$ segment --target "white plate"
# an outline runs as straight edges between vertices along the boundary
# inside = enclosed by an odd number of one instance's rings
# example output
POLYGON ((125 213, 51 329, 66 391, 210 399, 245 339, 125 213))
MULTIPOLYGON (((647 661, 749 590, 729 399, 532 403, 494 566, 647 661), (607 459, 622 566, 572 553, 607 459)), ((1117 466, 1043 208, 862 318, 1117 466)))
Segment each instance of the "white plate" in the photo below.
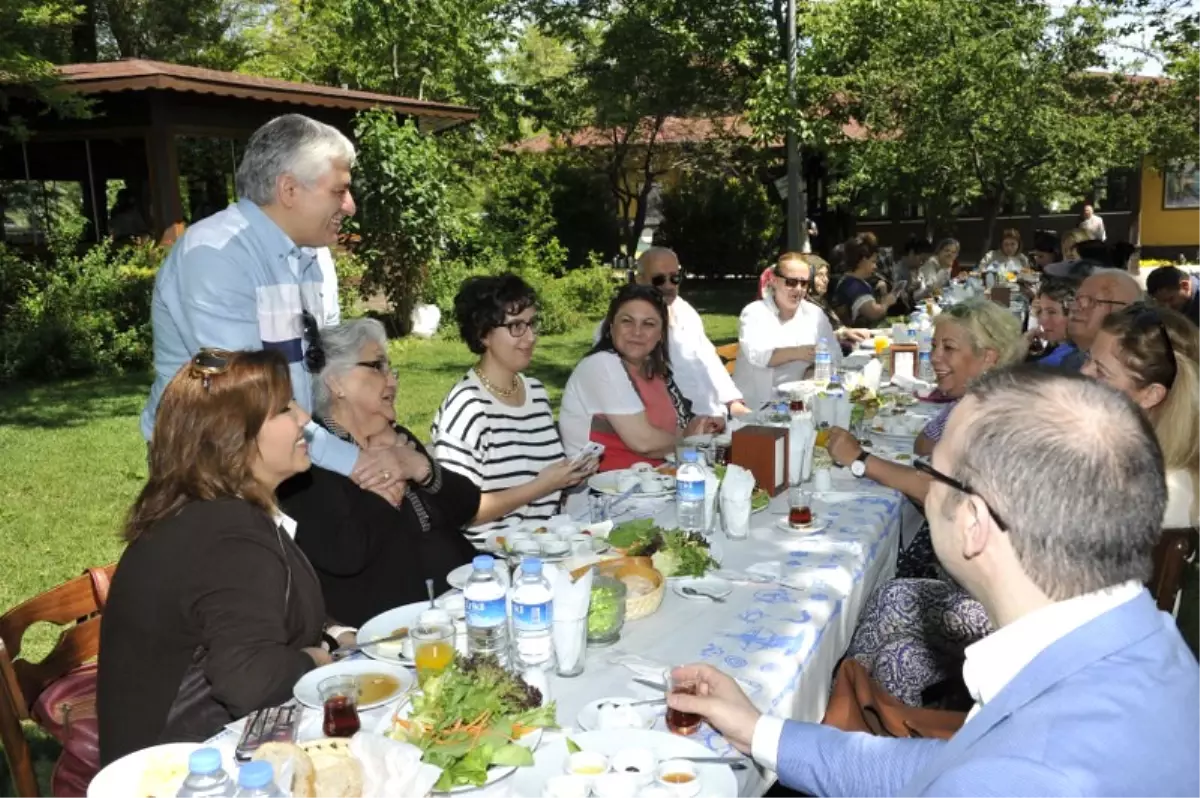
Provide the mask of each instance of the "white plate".
POLYGON ((318 691, 319 684, 326 679, 335 676, 356 676, 366 674, 384 674, 395 677, 399 683, 399 689, 385 699, 358 705, 359 711, 392 703, 406 698, 416 682, 413 673, 404 667, 373 659, 343 660, 310 671, 301 678, 294 687, 293 693, 296 700, 308 707, 319 709, 323 707, 318 691))
POLYGON ((683 593, 683 588, 688 587, 718 598, 725 598, 732 593, 732 583, 717 577, 706 576, 701 578, 691 577, 681 577, 671 580, 671 586, 675 593, 688 600, 703 601, 709 601, 709 599, 699 596, 688 596, 683 593))
MULTIPOLYGON (((359 628, 356 637, 356 644, 363 645, 375 640, 391 636, 399 628, 416 626, 420 614, 429 608, 428 601, 420 601, 386 611, 370 619, 359 628)), ((411 667, 415 665, 414 661, 400 652, 399 641, 382 646, 370 646, 363 649, 363 653, 372 659, 411 667)), ((465 617, 465 601, 460 593, 450 593, 436 600, 437 606, 450 612, 456 623, 456 629, 461 629, 460 625, 465 617)))
MULTIPOLYGON (((624 730, 620 731, 592 731, 570 736, 583 750, 602 753, 610 757, 627 748, 645 748, 653 750, 659 761, 679 757, 714 757, 714 752, 694 740, 665 732, 648 730, 624 730)), ((548 744, 540 751, 532 767, 519 769, 513 784, 514 795, 541 796, 548 778, 563 774, 567 756, 565 740, 560 738, 548 744)), ((729 765, 713 764, 696 764, 701 783, 700 798, 726 798, 740 794, 737 779, 729 765)))
MULTIPOLYGON (((599 708, 601 704, 610 703, 621 705, 633 703, 639 700, 645 700, 631 697, 609 697, 596 700, 589 703, 580 711, 577 717, 577 725, 584 731, 598 730, 599 722, 599 708)), ((665 713, 665 703, 655 705, 644 705, 631 708, 640 716, 643 725, 641 729, 651 729, 655 724, 659 716, 665 713)))
MULTIPOLYGON (((565 554, 547 554, 544 550, 537 556, 545 562, 560 562, 576 556, 588 556, 602 554, 608 551, 611 547, 605 537, 592 534, 591 539, 591 554, 577 555, 569 548, 565 554)), ((519 555, 504 548, 497 539, 501 537, 507 537, 512 534, 512 530, 499 530, 488 537, 484 545, 485 550, 497 557, 508 559, 519 555)), ((545 536, 534 535, 534 540, 545 536)), ((570 542, 566 541, 569 547, 570 542)))
MULTIPOLYGON (((528 770, 532 768, 519 768, 512 766, 492 766, 487 770, 488 778, 484 785, 480 787, 465 785, 452 788, 449 793, 454 794, 483 789, 492 784, 507 777, 517 770, 528 770)), ((375 731, 383 736, 392 728, 394 718, 407 719, 412 709, 412 704, 410 700, 397 708, 395 712, 387 713, 380 719, 375 731)), ((516 742, 532 751, 537 752, 544 733, 544 729, 538 728, 519 738, 516 742)), ((546 693, 542 691, 543 703, 546 699, 546 693)), ((435 794, 447 794, 436 791, 435 794)), ((535 754, 535 767, 537 759, 535 754)))
MULTIPOLYGON (((125 798, 146 796, 150 793, 141 790, 142 776, 151 764, 161 764, 166 767, 180 766, 178 779, 157 788, 157 796, 172 796, 177 793, 188 773, 188 759, 191 753, 206 746, 202 743, 170 743, 153 746, 133 752, 111 763, 100 771, 91 781, 87 789, 87 798, 125 798)), ((237 768, 232 756, 232 750, 222 750, 223 768, 236 780, 237 768)))
MULTIPOLYGON (((458 590, 464 590, 467 583, 473 571, 473 564, 468 562, 452 570, 446 577, 449 586, 458 590)), ((505 561, 500 560, 495 572, 502 584, 508 586, 511 578, 505 561)))
MULTIPOLYGON (((593 475, 588 480, 588 487, 600 493, 612 495, 620 495, 621 491, 617 489, 617 476, 621 471, 611 471, 593 475)), ((676 488, 674 477, 666 475, 658 475, 660 483, 660 489, 652 492, 643 492, 640 487, 632 494, 630 498, 643 497, 660 497, 674 494, 676 488)))
POLYGON ((810 526, 803 528, 795 528, 790 525, 786 516, 777 519, 775 524, 776 528, 791 535, 807 535, 824 530, 828 525, 828 521, 820 520, 819 515, 810 526))

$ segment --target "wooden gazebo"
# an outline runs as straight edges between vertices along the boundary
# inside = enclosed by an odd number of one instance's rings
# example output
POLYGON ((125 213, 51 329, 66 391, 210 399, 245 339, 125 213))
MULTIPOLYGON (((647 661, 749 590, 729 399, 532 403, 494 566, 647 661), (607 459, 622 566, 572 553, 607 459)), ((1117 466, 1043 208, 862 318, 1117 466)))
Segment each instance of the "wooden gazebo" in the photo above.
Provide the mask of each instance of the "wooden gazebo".
POLYGON ((350 136, 353 115, 361 110, 379 107, 391 109, 399 116, 416 119, 421 129, 432 133, 475 119, 478 113, 467 107, 332 87, 293 82, 145 60, 126 60, 113 62, 76 64, 59 67, 63 90, 87 96, 93 103, 89 118, 62 118, 16 93, 6 113, 23 117, 32 134, 24 144, 0 144, 0 180, 78 181, 83 185, 84 211, 99 239, 106 231, 105 185, 108 180, 124 180, 126 185, 139 187, 139 203, 154 234, 168 235, 186 221, 181 200, 179 142, 182 136, 222 140, 222 165, 228 175, 234 171, 242 144, 258 126, 278 115, 295 111, 334 125, 350 136))

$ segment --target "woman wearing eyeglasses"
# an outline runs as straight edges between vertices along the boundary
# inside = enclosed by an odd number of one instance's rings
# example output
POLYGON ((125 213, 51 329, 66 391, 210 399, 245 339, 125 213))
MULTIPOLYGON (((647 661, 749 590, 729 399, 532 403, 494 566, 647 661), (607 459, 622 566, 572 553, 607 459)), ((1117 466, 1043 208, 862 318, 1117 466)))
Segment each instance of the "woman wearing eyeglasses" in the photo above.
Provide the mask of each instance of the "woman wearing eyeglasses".
POLYGON ((821 308, 806 300, 814 272, 805 254, 788 252, 780 257, 775 267, 772 283, 765 297, 745 307, 739 316, 739 347, 733 379, 752 411, 778 399, 777 386, 803 379, 814 361, 817 343, 827 341, 834 369, 840 364, 842 351, 835 330, 821 308))
POLYGON ((1197 374, 1200 345, 1196 326, 1176 312, 1139 303, 1107 316, 1091 347, 1081 372, 1121 391, 1142 408, 1154 428, 1163 453, 1168 489, 1168 504, 1163 524, 1164 528, 1184 528, 1197 526, 1197 499, 1200 489, 1200 384, 1197 374))
POLYGON ((447 469, 470 479, 482 491, 479 506, 472 522, 471 534, 482 537, 496 527, 513 523, 548 519, 559 512, 563 491, 580 483, 597 468, 596 459, 567 460, 544 384, 522 373, 531 363, 537 339, 537 296, 532 288, 513 273, 499 276, 475 277, 466 281, 455 298, 455 313, 461 337, 479 360, 454 387, 439 407, 432 426, 432 445, 436 458, 447 469))
POLYGON ((157 743, 202 741, 240 717, 290 699, 294 684, 308 671, 331 660, 322 643, 327 619, 317 576, 293 540, 294 524, 276 505, 275 490, 282 481, 310 467, 307 443, 302 433, 309 416, 293 402, 288 363, 278 351, 234 352, 203 350, 168 382, 156 415, 147 482, 129 512, 123 536, 128 543, 115 572, 101 630, 97 694, 101 764, 157 743))
POLYGON ((660 289, 637 283, 624 286, 612 300, 597 343, 575 368, 564 389, 560 412, 560 429, 567 456, 575 459, 590 441, 606 446, 598 468, 602 471, 624 469, 641 462, 662 465, 667 454, 673 453, 681 438, 695 434, 718 432, 724 428, 724 419, 693 414, 690 400, 682 394, 672 378, 668 339, 668 308, 660 289))
POLYGON ((383 446, 399 451, 401 473, 394 475, 403 487, 403 497, 395 504, 358 486, 349 478, 318 466, 280 486, 279 495, 284 507, 298 523, 296 540, 317 571, 330 617, 354 627, 382 612, 426 597, 425 578, 433 578, 438 592, 446 590, 445 574, 471 559, 475 550, 462 534, 479 507, 479 490, 470 480, 440 467, 411 432, 394 421, 398 376, 388 363, 386 334, 382 324, 372 319, 360 319, 320 330, 320 344, 325 361, 314 383, 314 420, 334 435, 367 451, 383 446))

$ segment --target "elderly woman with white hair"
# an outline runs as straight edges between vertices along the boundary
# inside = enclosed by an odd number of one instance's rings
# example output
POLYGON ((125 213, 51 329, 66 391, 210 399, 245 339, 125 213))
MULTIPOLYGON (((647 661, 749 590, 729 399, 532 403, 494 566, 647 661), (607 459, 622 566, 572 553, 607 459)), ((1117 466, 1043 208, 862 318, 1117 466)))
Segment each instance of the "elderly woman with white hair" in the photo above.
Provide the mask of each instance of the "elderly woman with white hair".
POLYGON ((295 541, 308 557, 319 577, 329 617, 355 627, 379 613, 426 597, 425 579, 432 578, 439 593, 449 588, 444 579, 453 568, 470 561, 476 552, 461 532, 479 510, 480 490, 467 478, 442 468, 408 430, 394 422, 398 375, 388 362, 386 332, 378 320, 360 319, 322 330, 318 344, 325 360, 313 384, 313 419, 332 435, 366 452, 382 446, 400 453, 398 479, 403 486, 402 497, 395 505, 342 475, 317 465, 280 486, 279 495, 284 511, 297 522, 295 541))

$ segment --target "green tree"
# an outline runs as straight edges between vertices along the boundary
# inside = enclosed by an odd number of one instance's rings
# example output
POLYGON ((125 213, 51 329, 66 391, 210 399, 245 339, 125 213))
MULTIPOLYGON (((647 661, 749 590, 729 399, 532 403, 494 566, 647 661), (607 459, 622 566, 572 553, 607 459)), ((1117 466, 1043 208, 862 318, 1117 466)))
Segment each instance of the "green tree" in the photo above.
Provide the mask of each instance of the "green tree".
MULTIPOLYGON (((86 106, 76 99, 56 91, 58 83, 54 67, 69 52, 70 34, 78 8, 69 0, 0 0, 0 73, 0 111, 7 111, 15 92, 31 96, 67 113, 82 113, 86 106)), ((10 116, 6 124, 0 126, 0 134, 20 139, 27 133, 24 119, 10 116)))
POLYGON ((811 117, 820 117, 827 126, 839 177, 838 193, 844 200, 868 189, 925 206, 930 224, 959 207, 979 201, 985 217, 984 249, 990 248, 997 215, 1010 199, 1045 200, 1064 191, 1084 194, 1109 168, 1133 165, 1148 146, 1135 84, 1122 76, 1089 71, 1106 66, 1102 49, 1113 40, 1112 11, 1083 3, 1057 11, 1040 0, 997 0, 983 4, 968 0, 843 0, 809 6, 803 26, 810 39, 804 54, 804 100, 811 117), (865 128, 865 136, 849 138, 840 127, 852 121, 865 128))

